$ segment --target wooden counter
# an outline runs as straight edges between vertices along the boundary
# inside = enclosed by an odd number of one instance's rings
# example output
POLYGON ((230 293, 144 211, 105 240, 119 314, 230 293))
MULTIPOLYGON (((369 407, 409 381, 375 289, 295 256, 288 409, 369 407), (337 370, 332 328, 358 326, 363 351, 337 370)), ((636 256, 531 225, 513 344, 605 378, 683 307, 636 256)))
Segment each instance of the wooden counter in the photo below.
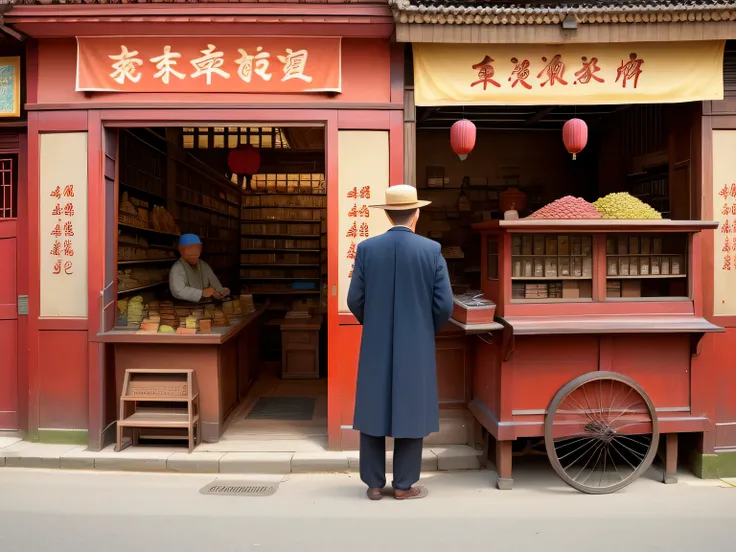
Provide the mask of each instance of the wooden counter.
POLYGON ((234 323, 225 328, 213 328, 213 333, 192 335, 162 334, 140 334, 130 331, 119 330, 97 335, 99 341, 113 344, 115 361, 116 397, 121 395, 125 370, 133 368, 178 369, 191 369, 195 371, 200 394, 200 408, 202 440, 211 443, 219 441, 225 420, 245 397, 254 379, 258 360, 258 341, 261 316, 266 310, 266 305, 254 313, 234 319, 234 323))

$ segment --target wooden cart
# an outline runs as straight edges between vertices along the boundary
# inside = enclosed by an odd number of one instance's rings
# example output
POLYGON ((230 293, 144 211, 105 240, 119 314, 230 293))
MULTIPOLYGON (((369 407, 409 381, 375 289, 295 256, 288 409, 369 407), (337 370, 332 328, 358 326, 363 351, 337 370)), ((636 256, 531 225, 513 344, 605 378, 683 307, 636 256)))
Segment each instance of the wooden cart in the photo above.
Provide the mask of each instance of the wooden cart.
POLYGON ((497 303, 496 326, 464 326, 475 343, 473 394, 469 409, 485 430, 487 442, 494 443, 499 490, 512 488, 512 442, 518 438, 542 437, 553 468, 567 484, 585 493, 598 494, 613 492, 627 486, 649 467, 659 451, 660 434, 664 435, 665 482, 676 482, 677 433, 712 431, 712 421, 700 415, 694 405, 700 400, 691 383, 691 362, 705 333, 724 331, 702 318, 700 231, 718 227, 716 222, 688 221, 552 220, 520 220, 479 223, 473 227, 482 234, 482 284, 484 295, 497 303))

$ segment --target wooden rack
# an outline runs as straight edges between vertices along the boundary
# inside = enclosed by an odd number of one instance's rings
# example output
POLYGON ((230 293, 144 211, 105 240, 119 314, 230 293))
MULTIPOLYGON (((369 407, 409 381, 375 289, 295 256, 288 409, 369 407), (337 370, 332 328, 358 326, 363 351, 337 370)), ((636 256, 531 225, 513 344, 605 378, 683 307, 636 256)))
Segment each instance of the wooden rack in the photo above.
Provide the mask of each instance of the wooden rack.
POLYGON ((132 444, 137 444, 139 430, 143 428, 164 429, 188 429, 188 451, 192 451, 201 438, 199 407, 199 395, 194 371, 190 369, 181 370, 151 369, 129 369, 125 372, 120 404, 119 417, 117 423, 117 438, 115 450, 119 451, 125 448, 123 444, 124 428, 133 429, 132 444))
MULTIPOLYGON (((241 223, 240 277, 243 292, 261 295, 292 296, 296 299, 303 295, 315 312, 320 310, 320 300, 312 297, 320 294, 326 274, 326 252, 323 246, 323 236, 326 232, 326 196, 317 188, 312 188, 312 193, 299 193, 299 182, 289 188, 289 175, 271 175, 273 180, 259 181, 252 184, 257 192, 244 195, 241 223), (267 191, 278 191, 278 186, 281 182, 288 193, 257 193, 264 185, 267 191)), ((291 306, 292 299, 285 299, 281 302, 272 302, 272 308, 286 310, 291 306)))
MULTIPOLYGON (((154 205, 166 208, 174 218, 181 232, 197 234, 204 242, 203 257, 226 285, 233 285, 237 275, 233 268, 237 263, 241 200, 241 191, 236 185, 201 164, 182 148, 166 138, 151 132, 146 134, 123 131, 119 142, 121 147, 119 181, 120 193, 127 192, 131 198, 146 202, 151 209, 154 205)), ((156 231, 143 225, 130 225, 121 219, 120 227, 128 232, 145 235, 151 243, 148 247, 153 247, 163 240, 170 247, 176 236, 156 231)))

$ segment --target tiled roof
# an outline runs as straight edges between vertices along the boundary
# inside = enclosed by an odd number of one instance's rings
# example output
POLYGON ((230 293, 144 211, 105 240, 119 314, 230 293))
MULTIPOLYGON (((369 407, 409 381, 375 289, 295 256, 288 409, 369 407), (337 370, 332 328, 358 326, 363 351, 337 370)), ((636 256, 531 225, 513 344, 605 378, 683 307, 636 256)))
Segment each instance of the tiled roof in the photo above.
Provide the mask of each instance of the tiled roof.
POLYGON ((0 5, 68 5, 91 4, 206 4, 297 4, 373 4, 386 5, 386 1, 376 0, 260 0, 0 0, 0 5))
POLYGON ((396 22, 404 24, 491 25, 558 24, 569 15, 574 16, 578 23, 589 24, 692 22, 725 21, 736 21, 736 1, 724 0, 696 0, 686 1, 644 0, 636 2, 607 0, 576 3, 553 3, 539 2, 529 3, 465 1, 459 0, 389 0, 396 22))

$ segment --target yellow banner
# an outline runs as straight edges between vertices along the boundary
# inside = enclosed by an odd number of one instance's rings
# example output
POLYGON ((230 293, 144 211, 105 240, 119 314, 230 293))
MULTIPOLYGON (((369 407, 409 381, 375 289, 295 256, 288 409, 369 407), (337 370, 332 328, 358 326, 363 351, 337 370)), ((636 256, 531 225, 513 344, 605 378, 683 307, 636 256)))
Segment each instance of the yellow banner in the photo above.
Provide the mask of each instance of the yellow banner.
POLYGON ((591 105, 641 103, 668 103, 723 99, 723 71, 724 41, 701 42, 612 44, 529 45, 507 44, 445 44, 423 43, 413 44, 415 100, 417 106, 476 105, 591 105))

